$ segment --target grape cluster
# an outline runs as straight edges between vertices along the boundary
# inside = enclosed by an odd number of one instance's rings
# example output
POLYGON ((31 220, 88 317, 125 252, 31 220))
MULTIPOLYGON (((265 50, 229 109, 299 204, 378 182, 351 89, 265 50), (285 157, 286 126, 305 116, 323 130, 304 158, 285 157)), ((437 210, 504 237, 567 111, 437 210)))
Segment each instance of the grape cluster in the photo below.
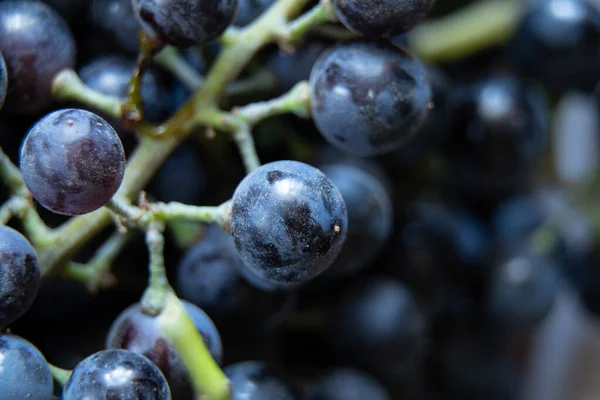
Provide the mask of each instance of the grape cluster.
POLYGON ((0 369, 0 400, 393 400, 561 400, 600 398, 570 367, 586 357, 585 341, 600 340, 591 327, 600 317, 599 231, 600 165, 600 2, 594 0, 325 0, 0 0, 0 369))

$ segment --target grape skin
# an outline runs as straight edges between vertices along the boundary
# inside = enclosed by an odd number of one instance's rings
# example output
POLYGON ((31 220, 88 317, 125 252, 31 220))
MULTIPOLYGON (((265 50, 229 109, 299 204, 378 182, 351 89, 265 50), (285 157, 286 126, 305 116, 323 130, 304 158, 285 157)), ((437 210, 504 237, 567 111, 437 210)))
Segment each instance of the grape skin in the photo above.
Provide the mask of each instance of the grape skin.
POLYGON ((132 0, 134 9, 146 31, 155 36, 160 40, 179 48, 186 48, 191 46, 207 44, 218 38, 233 21, 237 7, 237 0, 132 0))
POLYGON ((141 29, 140 23, 135 16, 131 0, 92 0, 91 3, 92 17, 91 15, 92 22, 111 34, 123 48, 133 53, 139 52, 138 34, 141 29))
POLYGON ((18 319, 31 307, 40 287, 40 272, 36 252, 25 237, 15 230, 6 226, 0 226, 0 327, 5 327, 18 319))
POLYGON ((429 109, 432 96, 431 87, 426 78, 426 71, 422 64, 407 53, 400 49, 384 43, 364 41, 340 45, 322 54, 313 67, 310 78, 311 102, 312 117, 318 129, 328 142, 339 149, 353 155, 366 157, 388 153, 399 148, 413 135, 423 122, 429 109))
POLYGON ((67 24, 56 12, 43 3, 36 1, 11 1, 0 3, 0 50, 3 54, 7 67, 9 83, 5 109, 16 114, 34 114, 49 106, 52 100, 51 91, 52 80, 59 71, 66 68, 73 68, 75 64, 75 42, 67 24), (11 21, 22 21, 18 25, 11 21))
POLYGON ((255 20, 269 7, 273 4, 275 0, 238 0, 238 5, 237 10, 234 21, 234 25, 241 27, 248 25, 255 20))
POLYGON ((260 167, 245 177, 235 191, 232 202, 231 231, 236 246, 246 266, 262 277, 275 282, 288 283, 306 281, 318 275, 328 268, 339 253, 346 236, 347 226, 347 210, 341 195, 337 189, 318 169, 302 163, 293 161, 277 161, 260 167))
POLYGON ((48 400, 52 398, 53 384, 50 369, 44 357, 37 348, 27 341, 17 336, 4 334, 0 338, 0 391, 2 399, 48 400))
POLYGON ((1 51, 0 53, 0 110, 2 109, 5 99, 7 91, 8 80, 7 75, 6 65, 3 57, 1 51))
POLYGON ((164 376, 155 364, 140 354, 130 351, 118 349, 100 351, 86 358, 76 366, 64 387, 62 400, 101 399, 127 400, 131 399, 144 400, 171 400, 171 392, 164 376))
MULTIPOLYGON (((141 310, 141 305, 137 303, 124 310, 113 323, 107 336, 106 349, 119 348, 134 351, 143 355, 156 364, 165 376, 171 390, 172 395, 175 399, 190 400, 194 398, 194 391, 186 368, 176 350, 162 334, 157 318, 146 314, 141 310)), ((221 362, 223 349, 219 332, 208 315, 195 305, 184 301, 183 305, 190 318, 203 338, 206 345, 215 361, 221 362)))
POLYGON ((58 214, 77 215, 91 212, 105 205, 116 192, 122 181, 125 168, 125 157, 123 147, 118 136, 112 127, 104 120, 91 112, 75 109, 66 109, 51 113, 38 122, 29 132, 23 145, 20 165, 25 183, 35 199, 48 209, 58 214))
POLYGON ((331 4, 334 11, 341 23, 351 30, 364 36, 375 38, 395 36, 407 32, 423 19, 433 6, 436 0, 332 0, 331 4))
POLYGON ((312 384, 306 400, 391 400, 391 396, 386 391, 384 387, 373 377, 363 371, 347 367, 342 367, 331 370, 312 384))

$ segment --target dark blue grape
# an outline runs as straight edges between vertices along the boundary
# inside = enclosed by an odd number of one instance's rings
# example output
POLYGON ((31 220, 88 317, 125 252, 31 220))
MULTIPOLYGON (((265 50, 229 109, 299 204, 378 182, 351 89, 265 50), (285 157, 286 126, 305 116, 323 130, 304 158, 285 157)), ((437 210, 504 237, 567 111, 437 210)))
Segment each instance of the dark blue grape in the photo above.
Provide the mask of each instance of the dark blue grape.
MULTIPOLYGON (((123 101, 127 98, 130 80, 136 64, 135 60, 130 59, 118 56, 105 56, 95 59, 81 68, 78 73, 82 81, 91 88, 105 94, 118 97, 123 101)), ((158 122, 166 116, 170 108, 168 95, 165 89, 161 85, 157 75, 154 71, 150 70, 144 73, 142 80, 142 85, 141 89, 143 104, 143 112, 144 118, 152 122, 158 122)))
MULTIPOLYGON (((119 315, 112 325, 106 340, 106 349, 120 348, 133 351, 143 355, 158 366, 166 378, 172 393, 173 399, 192 400, 194 396, 194 390, 185 365, 168 339, 162 335, 160 326, 158 326, 158 318, 145 314, 142 310, 140 304, 134 304, 119 315)), ((222 346, 219 334, 211 319, 200 309, 194 305, 187 302, 183 302, 186 311, 203 338, 213 358, 220 363, 222 358, 222 346)))
POLYGON ((42 119, 28 133, 22 148, 20 166, 25 183, 35 199, 48 209, 58 214, 77 215, 91 212, 105 205, 117 191, 123 178, 125 167, 125 155, 120 139, 112 127, 104 120, 91 112, 75 109, 67 109, 53 112, 42 119))
POLYGON ((0 109, 2 109, 6 95, 8 82, 6 66, 4 59, 1 52, 0 53, 0 109))
POLYGON ((36 1, 9 1, 0 3, 0 48, 7 66, 9 84, 5 108, 13 113, 30 114, 38 112, 49 106, 52 100, 51 87, 54 76, 61 70, 67 68, 73 68, 75 64, 75 42, 67 24, 56 12, 43 3, 36 1))
POLYGON ((307 400, 391 400, 391 397, 386 390, 375 378, 364 372, 356 369, 347 368, 338 368, 330 371, 313 383, 308 393, 307 400))
POLYGON ((392 37, 408 31, 418 23, 424 19, 429 10, 433 7, 435 0, 332 0, 331 4, 334 11, 341 23, 351 30, 362 35, 375 38, 382 37, 392 37))
POLYGON ((320 274, 330 266, 339 253, 346 237, 347 227, 347 212, 342 196, 334 185, 318 169, 302 163, 293 161, 278 161, 264 165, 247 175, 237 187, 232 200, 231 231, 236 246, 246 266, 263 278, 276 282, 289 283, 306 281, 320 274))
POLYGON ((88 357, 76 366, 64 387, 62 400, 103 400, 107 399, 116 400, 128 400, 132 399, 145 400, 171 400, 171 394, 167 381, 157 366, 145 357, 135 352, 119 349, 111 349, 98 352, 88 357))
POLYGON ((338 164, 321 166, 322 171, 339 190, 347 207, 348 219, 348 230, 346 240, 339 255, 331 267, 330 272, 334 274, 345 275, 354 273, 368 265, 381 250, 390 236, 392 231, 393 213, 391 201, 386 189, 376 176, 356 166, 338 164))
POLYGON ((302 392, 299 386, 287 372, 277 365, 254 361, 247 361, 234 364, 227 367, 224 370, 230 381, 232 392, 231 400, 261 400, 266 399, 289 400, 298 400, 302 399, 302 392))
POLYGON ((203 238, 188 251, 180 262, 177 272, 176 283, 181 296, 206 311, 214 320, 220 331, 225 334, 233 333, 237 336, 240 328, 247 332, 258 331, 276 326, 286 314, 293 300, 292 294, 288 292, 263 290, 247 280, 242 271, 247 269, 237 251, 231 237, 216 226, 211 225, 206 228, 203 238))
POLYGON ((425 321, 409 288, 399 281, 392 278, 382 277, 369 277, 352 287, 348 288, 340 303, 333 311, 329 339, 330 346, 339 359, 363 368, 378 375, 394 369, 412 359, 421 351, 425 321))
POLYGON ((532 167, 541 155, 546 145, 548 137, 549 113, 545 98, 540 91, 516 77, 508 75, 491 75, 457 92, 454 113, 454 130, 447 149, 450 160, 451 181, 458 190, 488 196, 502 197, 506 193, 511 193, 522 181, 528 177, 532 167))
POLYGON ((498 264, 494 272, 488 295, 486 310, 492 324, 499 329, 509 332, 515 332, 530 330, 538 324, 548 315, 552 308, 558 291, 559 279, 557 266, 549 259, 529 252, 520 251, 515 254, 508 256, 498 264))
POLYGON ((48 400, 52 398, 53 386, 53 382, 49 366, 44 357, 37 348, 27 341, 19 337, 11 335, 0 335, 0 397, 8 399, 48 400))
POLYGON ((81 17, 86 18, 84 13, 88 4, 88 0, 42 0, 47 4, 54 9, 60 13, 62 17, 71 22, 77 17, 81 17))
POLYGON ((133 7, 145 30, 162 41, 177 47, 184 48, 192 46, 208 44, 218 38, 233 21, 237 7, 237 0, 132 0, 133 7))
POLYGON ((237 10, 233 24, 240 27, 243 27, 249 24, 259 17, 263 12, 275 2, 275 0, 238 0, 238 5, 237 10))
POLYGON ((591 91, 600 79, 600 11, 597 4, 592 0, 537 0, 529 2, 524 16, 509 48, 513 59, 525 75, 541 81, 546 87, 559 91, 574 89, 591 91))
POLYGON ((326 140, 335 147, 357 156, 371 156, 392 152, 404 144, 417 130, 423 122, 429 108, 432 96, 425 69, 420 62, 401 49, 379 42, 357 42, 338 46, 323 54, 314 65, 310 78, 312 116, 317 127, 326 140))
POLYGON ((40 271, 35 251, 25 237, 10 227, 0 226, 0 327, 5 327, 19 318, 29 309, 38 293, 40 282, 40 271))
POLYGON ((137 19, 130 0, 92 0, 91 9, 92 16, 91 17, 92 22, 113 36, 118 43, 125 49, 133 53, 137 53, 139 49, 138 34, 141 29, 140 23, 137 19))

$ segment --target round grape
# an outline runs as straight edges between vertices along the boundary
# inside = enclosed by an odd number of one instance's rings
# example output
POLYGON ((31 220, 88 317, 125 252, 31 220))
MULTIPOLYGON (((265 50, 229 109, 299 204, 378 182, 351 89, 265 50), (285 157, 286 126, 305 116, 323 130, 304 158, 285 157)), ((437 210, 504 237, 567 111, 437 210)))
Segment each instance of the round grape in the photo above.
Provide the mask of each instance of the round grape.
POLYGON ((436 1, 434 0, 331 0, 331 4, 334 11, 341 23, 351 30, 361 35, 374 38, 395 36, 407 32, 418 23, 423 20, 436 1))
POLYGON ((164 42, 180 48, 206 44, 218 38, 233 21, 237 7, 237 0, 132 0, 133 7, 146 31, 164 42))
POLYGON ((38 293, 40 282, 40 271, 35 251, 25 237, 11 227, 0 226, 0 327, 5 327, 19 318, 29 309, 38 293))
POLYGON ((73 68, 75 64, 75 42, 67 24, 57 13, 45 4, 37 1, 9 1, 0 3, 0 50, 3 54, 7 67, 9 84, 5 108, 13 113, 30 114, 38 112, 49 106, 52 100, 51 89, 52 80, 59 71, 66 68, 73 68))
POLYGON ((263 166, 248 174, 238 186, 232 199, 231 231, 236 246, 246 266, 265 279, 285 283, 306 281, 318 275, 328 268, 340 252, 347 230, 347 211, 342 197, 337 188, 318 169, 302 163, 293 161, 277 161, 263 166))
POLYGON ((6 95, 8 82, 6 66, 4 59, 1 52, 0 53, 0 109, 2 109, 6 95))
POLYGON ((112 127, 105 120, 90 112, 77 109, 66 109, 53 112, 38 122, 29 132, 22 147, 20 165, 24 181, 35 199, 48 209, 58 214, 77 215, 91 212, 105 205, 117 191, 122 181, 125 168, 125 155, 120 139, 112 127))
POLYGON ((113 36, 118 43, 125 49, 133 53, 139 52, 138 34, 141 29, 140 23, 136 17, 133 9, 131 0, 91 0, 92 22, 113 36))
POLYGON ((321 168, 322 171, 340 191, 347 207, 348 219, 348 230, 346 240, 339 255, 331 267, 330 272, 341 275, 351 274, 366 266, 381 250, 391 234, 393 217, 392 204, 386 189, 376 176, 356 166, 340 164, 336 165, 327 165, 321 168))
MULTIPOLYGON (((106 349, 119 348, 134 351, 143 355, 158 366, 166 378, 174 398, 183 400, 194 399, 194 391, 186 368, 173 346, 162 334, 157 317, 148 315, 143 312, 140 304, 134 304, 121 313, 113 323, 107 337, 106 344, 106 349)), ((214 359, 220 363, 222 356, 222 347, 219 333, 210 318, 200 309, 194 305, 187 302, 183 302, 184 307, 190 318, 203 338, 206 345, 214 359)))
POLYGON ((391 400, 391 396, 386 391, 386 390, 375 378, 364 372, 353 368, 345 367, 331 370, 312 384, 306 400, 391 400))
POLYGON ((2 334, 0 337, 0 386, 1 398, 7 399, 48 400, 52 398, 53 386, 52 378, 49 366, 44 357, 37 348, 27 341, 17 336, 2 334))
POLYGON ((119 349, 99 351, 85 359, 76 366, 64 387, 62 400, 103 399, 171 400, 171 392, 164 376, 155 364, 140 354, 130 351, 119 349))
POLYGON ((313 67, 310 78, 312 116, 317 127, 326 140, 331 144, 341 150, 357 156, 372 156, 391 152, 397 149, 409 139, 423 123, 431 102, 432 93, 430 85, 426 78, 426 71, 420 62, 402 50, 387 44, 375 42, 357 42, 338 46, 322 54, 313 67))
POLYGON ((247 269, 236 249, 232 237, 216 226, 211 225, 206 228, 203 238, 186 253, 180 263, 177 272, 176 283, 182 297, 202 308, 213 318, 222 334, 232 333, 239 336, 239 329, 244 329, 245 332, 262 330, 277 325, 286 314, 294 300, 290 292, 262 290, 265 286, 257 287, 241 272, 247 269))
POLYGON ((223 370, 228 377, 232 388, 231 400, 261 400, 266 399, 289 400, 299 400, 303 398, 301 390, 297 383, 280 367, 276 365, 255 361, 247 361, 234 364, 229 366, 223 370))

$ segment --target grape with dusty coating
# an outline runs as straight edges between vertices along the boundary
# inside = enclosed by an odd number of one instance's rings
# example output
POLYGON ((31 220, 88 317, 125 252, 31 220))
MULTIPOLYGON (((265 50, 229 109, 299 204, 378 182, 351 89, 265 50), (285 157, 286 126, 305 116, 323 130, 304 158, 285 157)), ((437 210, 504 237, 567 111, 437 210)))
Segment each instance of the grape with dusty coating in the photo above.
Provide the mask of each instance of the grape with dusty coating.
MULTIPOLYGON (((194 391, 186 368, 176 351, 161 331, 158 318, 144 313, 139 302, 128 308, 120 314, 112 325, 107 337, 106 344, 106 349, 120 348, 137 352, 145 356, 159 367, 166 378, 174 398, 184 400, 194 398, 194 391)), ((219 334, 211 319, 200 309, 196 306, 184 301, 183 305, 190 318, 203 338, 208 349, 215 360, 220 363, 223 351, 219 334)))
POLYGON ((392 37, 406 32, 412 28, 419 22, 424 19, 430 9, 434 6, 435 0, 332 0, 331 3, 333 9, 340 22, 349 29, 359 34, 369 37, 377 38, 382 37, 392 37))
POLYGON ((29 131, 22 148, 20 166, 25 183, 35 199, 48 209, 58 214, 77 215, 91 212, 105 205, 117 191, 123 178, 125 167, 125 155, 120 139, 112 127, 100 117, 90 112, 77 109, 66 109, 53 112, 42 119, 29 131))
POLYGON ((224 369, 225 374, 229 377, 232 390, 231 400, 261 400, 266 399, 289 400, 299 400, 303 398, 301 389, 289 374, 281 367, 277 365, 256 361, 247 361, 234 364, 229 366, 224 369))
POLYGON ((162 400, 171 400, 171 392, 164 376, 156 365, 145 357, 135 352, 119 349, 100 351, 86 358, 76 366, 64 387, 62 400, 101 399, 115 399, 162 400))
POLYGON ((40 272, 36 252, 24 236, 12 228, 5 226, 0 226, 0 327, 5 327, 15 321, 30 308, 38 292, 40 284, 40 272))
POLYGON ((180 48, 206 44, 218 38, 233 21, 237 7, 237 0, 132 0, 133 7, 145 30, 160 40, 164 42, 180 48))
POLYGON ((37 348, 27 341, 17 336, 2 334, 0 338, 0 398, 9 399, 48 400, 52 398, 53 384, 49 366, 44 357, 37 348))
POLYGON ((347 228, 347 212, 342 196, 338 190, 324 174, 314 167, 295 161, 278 161, 264 165, 247 175, 238 186, 233 196, 231 218, 231 232, 236 246, 246 266, 262 277, 275 282, 288 283, 305 281, 315 277, 328 268, 339 253, 346 236, 347 228))
POLYGON ((423 122, 430 106, 432 95, 431 87, 426 78, 426 71, 420 62, 404 51, 389 44, 364 41, 340 45, 321 55, 313 67, 310 78, 311 104, 312 117, 318 129, 328 142, 339 149, 356 156, 371 156, 389 153, 403 145, 417 130, 423 122))
POLYGON ((59 71, 65 68, 73 68, 75 64, 75 42, 67 24, 57 13, 45 4, 37 1, 9 1, 0 3, 0 48, 7 66, 9 84, 5 107, 9 112, 21 114, 30 114, 38 112, 49 106, 52 100, 51 89, 52 80, 59 71))

